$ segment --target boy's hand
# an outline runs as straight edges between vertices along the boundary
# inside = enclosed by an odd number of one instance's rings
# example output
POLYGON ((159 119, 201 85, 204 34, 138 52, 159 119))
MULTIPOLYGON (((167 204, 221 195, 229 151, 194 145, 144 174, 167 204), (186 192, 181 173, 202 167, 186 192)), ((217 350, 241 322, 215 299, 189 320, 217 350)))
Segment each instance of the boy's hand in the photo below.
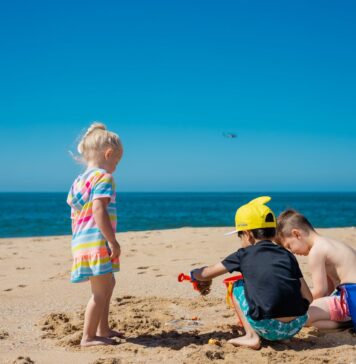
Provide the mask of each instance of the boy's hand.
POLYGON ((204 296, 210 293, 211 289, 212 280, 202 281, 203 280, 198 280, 195 275, 197 273, 201 273, 201 270, 205 268, 204 266, 203 268, 191 270, 190 275, 192 280, 195 284, 196 289, 200 292, 200 294, 204 296))
POLYGON ((212 280, 206 281, 200 281, 196 280, 196 286, 202 296, 205 296, 209 294, 211 290, 212 280))
POLYGON ((121 253, 121 248, 118 242, 116 241, 112 242, 108 242, 110 250, 111 250, 110 258, 112 259, 119 258, 119 257, 121 253))

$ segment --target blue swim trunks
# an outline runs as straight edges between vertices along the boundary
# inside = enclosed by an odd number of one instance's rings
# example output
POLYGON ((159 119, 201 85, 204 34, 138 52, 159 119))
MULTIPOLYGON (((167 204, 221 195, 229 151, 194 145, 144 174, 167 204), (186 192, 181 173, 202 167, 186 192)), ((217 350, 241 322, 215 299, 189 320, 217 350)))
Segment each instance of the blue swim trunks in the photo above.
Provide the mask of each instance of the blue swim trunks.
POLYGON ((239 304, 241 309, 252 327, 256 332, 260 336, 265 339, 270 341, 285 340, 291 338, 298 333, 307 321, 307 315, 300 316, 293 320, 285 323, 275 319, 265 319, 256 321, 249 316, 248 312, 249 308, 248 304, 246 300, 244 289, 244 284, 242 280, 236 282, 234 286, 233 293, 235 298, 239 304))

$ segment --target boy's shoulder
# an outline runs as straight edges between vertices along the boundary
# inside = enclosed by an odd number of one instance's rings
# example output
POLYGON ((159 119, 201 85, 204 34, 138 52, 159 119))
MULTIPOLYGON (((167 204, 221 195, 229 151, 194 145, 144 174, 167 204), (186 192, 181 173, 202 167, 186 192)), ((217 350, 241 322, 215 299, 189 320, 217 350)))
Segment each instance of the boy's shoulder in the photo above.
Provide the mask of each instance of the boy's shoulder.
POLYGON ((308 254, 308 258, 309 264, 313 264, 313 262, 323 260, 325 260, 327 256, 330 252, 331 245, 329 239, 324 237, 320 237, 313 245, 310 250, 308 254))
POLYGON ((274 241, 268 240, 263 240, 253 245, 249 246, 245 248, 239 248, 237 252, 241 251, 241 253, 246 252, 246 253, 253 252, 262 252, 260 253, 267 252, 272 252, 274 251, 279 253, 285 253, 283 254, 294 256, 292 253, 280 245, 273 242, 274 241))

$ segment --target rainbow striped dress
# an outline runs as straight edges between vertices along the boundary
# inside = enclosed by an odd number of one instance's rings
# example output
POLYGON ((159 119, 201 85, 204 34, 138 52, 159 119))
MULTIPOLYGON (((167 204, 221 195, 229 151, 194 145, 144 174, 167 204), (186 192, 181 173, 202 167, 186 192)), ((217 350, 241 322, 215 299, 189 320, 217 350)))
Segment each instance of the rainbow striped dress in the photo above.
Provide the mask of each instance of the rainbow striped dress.
POLYGON ((73 264, 71 274, 71 279, 72 283, 86 281, 90 277, 119 271, 119 259, 111 260, 108 243, 95 222, 92 210, 93 200, 101 198, 111 198, 107 208, 112 226, 115 232, 117 219, 116 212, 116 198, 115 185, 113 176, 102 169, 96 168, 86 170, 83 174, 78 176, 72 185, 66 202, 71 206, 72 232, 72 241, 71 245, 73 258, 73 264))

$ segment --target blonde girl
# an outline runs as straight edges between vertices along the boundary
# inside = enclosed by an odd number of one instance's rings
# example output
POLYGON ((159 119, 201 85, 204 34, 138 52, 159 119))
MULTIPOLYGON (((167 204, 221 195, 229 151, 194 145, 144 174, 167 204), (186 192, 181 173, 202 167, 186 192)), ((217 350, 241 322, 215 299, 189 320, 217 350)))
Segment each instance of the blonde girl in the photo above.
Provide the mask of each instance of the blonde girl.
POLYGON ((112 337, 121 336, 119 333, 109 328, 108 318, 110 301, 115 284, 114 272, 119 272, 119 258, 121 250, 115 236, 116 227, 115 186, 114 180, 112 175, 123 154, 123 149, 118 135, 106 129, 105 125, 101 123, 93 123, 88 129, 79 143, 78 150, 81 159, 88 168, 74 180, 68 195, 67 202, 71 207, 72 229, 72 246, 73 264, 71 274, 72 283, 90 281, 92 295, 87 305, 85 313, 83 334, 80 346, 106 345, 115 343, 112 337))

